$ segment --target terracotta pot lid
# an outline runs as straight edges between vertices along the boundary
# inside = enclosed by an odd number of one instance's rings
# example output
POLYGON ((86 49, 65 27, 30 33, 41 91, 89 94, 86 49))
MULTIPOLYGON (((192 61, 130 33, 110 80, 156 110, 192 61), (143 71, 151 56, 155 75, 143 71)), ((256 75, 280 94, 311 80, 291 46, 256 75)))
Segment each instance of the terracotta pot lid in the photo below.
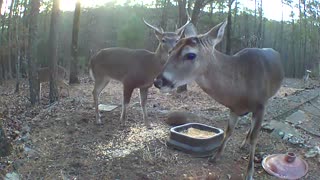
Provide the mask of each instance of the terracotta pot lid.
POLYGON ((286 179, 298 179, 302 177, 307 173, 308 169, 308 164, 302 159, 298 157, 294 154, 294 153, 290 152, 286 154, 276 154, 270 155, 263 159, 262 163, 262 167, 264 168, 266 172, 279 178, 286 179))

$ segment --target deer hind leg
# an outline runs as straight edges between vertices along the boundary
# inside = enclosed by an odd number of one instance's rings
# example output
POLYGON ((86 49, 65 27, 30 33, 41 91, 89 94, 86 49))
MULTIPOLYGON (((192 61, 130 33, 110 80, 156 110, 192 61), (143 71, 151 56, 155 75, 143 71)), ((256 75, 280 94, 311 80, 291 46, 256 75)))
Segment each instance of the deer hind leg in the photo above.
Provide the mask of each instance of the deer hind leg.
POLYGON ((40 83, 39 88, 39 103, 41 99, 41 88, 42 90, 41 86, 42 88, 42 83, 40 83))
POLYGON ((59 81, 57 83, 59 89, 58 91, 59 99, 61 97, 62 93, 63 84, 59 81))
POLYGON ((264 106, 260 106, 253 114, 252 124, 252 128, 251 128, 248 140, 248 142, 250 145, 249 163, 247 168, 246 179, 247 180, 251 180, 253 179, 254 169, 254 160, 255 150, 258 138, 258 135, 260 131, 262 122, 263 121, 264 111, 264 106))
POLYGON ((145 125, 147 128, 151 128, 150 123, 148 120, 147 115, 146 105, 148 92, 148 88, 140 88, 139 91, 140 89, 139 93, 140 91, 140 104, 142 109, 143 117, 143 118, 145 125))
POLYGON ((238 118, 239 116, 234 113, 230 110, 228 125, 226 129, 224 134, 224 138, 222 143, 215 154, 208 160, 212 162, 213 162, 221 155, 224 150, 226 145, 230 138, 237 124, 239 118, 238 118))
POLYGON ((69 84, 67 84, 63 79, 62 81, 58 81, 60 89, 59 87, 59 89, 60 93, 59 91, 59 95, 62 94, 62 88, 66 89, 67 91, 67 95, 70 96, 69 89, 69 84))
MULTIPOLYGON (((251 132, 251 131, 254 127, 253 128, 254 123, 251 123, 251 127, 250 128, 247 132, 246 137, 243 141, 240 146, 241 149, 244 149, 245 145, 248 144, 249 144, 249 140, 251 132)), ((253 118, 252 116, 251 118, 253 118)))
POLYGON ((92 91, 94 103, 95 109, 96 122, 97 124, 101 124, 102 123, 100 117, 101 116, 98 108, 99 101, 99 97, 102 90, 106 87, 110 80, 109 78, 105 78, 99 79, 101 78, 96 78, 95 80, 93 92, 92 91))
MULTIPOLYGON (((243 141, 240 146, 241 149, 244 149, 245 145, 249 143, 249 139, 251 132, 252 126, 247 132, 246 137, 243 141)), ((253 125, 253 123, 250 124, 253 125)))
POLYGON ((70 87, 68 83, 64 81, 63 82, 62 81, 63 85, 67 91, 67 95, 70 96, 70 87))
POLYGON ((125 122, 127 118, 126 113, 126 109, 127 107, 130 102, 131 96, 134 88, 129 87, 124 85, 123 88, 123 93, 122 106, 122 110, 120 120, 123 126, 124 124, 125 126, 125 122))

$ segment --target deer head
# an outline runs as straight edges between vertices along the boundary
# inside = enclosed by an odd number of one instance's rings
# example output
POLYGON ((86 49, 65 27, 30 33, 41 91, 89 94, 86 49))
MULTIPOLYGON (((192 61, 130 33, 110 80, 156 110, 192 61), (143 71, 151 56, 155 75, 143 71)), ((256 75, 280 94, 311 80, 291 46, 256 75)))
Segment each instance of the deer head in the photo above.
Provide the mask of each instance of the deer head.
POLYGON ((214 63, 214 59, 215 57, 213 53, 215 46, 222 40, 227 21, 225 21, 217 25, 210 30, 206 33, 201 35, 197 35, 195 28, 192 24, 186 27, 185 32, 186 37, 178 41, 176 45, 170 52, 170 54, 166 64, 165 64, 163 72, 158 76, 154 83, 155 86, 161 90, 171 90, 177 87, 188 83, 194 80, 202 75, 203 72, 204 74, 209 63, 214 63))
POLYGON ((181 39, 184 33, 183 33, 185 28, 190 22, 190 18, 188 18, 188 20, 185 25, 175 30, 175 32, 165 32, 161 27, 159 28, 153 26, 147 22, 143 18, 144 23, 150 28, 154 30, 156 36, 159 42, 159 47, 165 51, 168 52, 175 46, 179 39, 181 39))

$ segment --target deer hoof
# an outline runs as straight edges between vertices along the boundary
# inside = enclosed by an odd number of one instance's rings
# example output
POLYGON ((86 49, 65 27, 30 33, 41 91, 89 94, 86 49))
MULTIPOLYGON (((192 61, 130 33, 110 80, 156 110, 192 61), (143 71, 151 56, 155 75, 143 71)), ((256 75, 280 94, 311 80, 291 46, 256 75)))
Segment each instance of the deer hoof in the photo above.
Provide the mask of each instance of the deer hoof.
POLYGON ((215 163, 216 162, 216 158, 217 157, 213 156, 209 158, 208 161, 210 163, 215 163))
POLYGON ((244 150, 244 148, 245 150, 248 144, 246 140, 245 140, 241 143, 240 148, 240 149, 244 150))
POLYGON ((97 125, 101 125, 102 124, 101 117, 100 119, 101 115, 100 114, 96 115, 98 116, 96 119, 96 123, 97 125))
POLYGON ((152 127, 150 123, 146 123, 145 125, 147 128, 148 129, 152 129, 152 127))
POLYGON ((102 122, 99 118, 97 121, 96 119, 96 124, 99 125, 103 124, 102 123, 102 122))
POLYGON ((125 122, 127 121, 125 119, 121 117, 120 120, 120 125, 124 127, 126 124, 125 122))
POLYGON ((247 175, 246 180, 254 180, 252 176, 248 176, 247 175))

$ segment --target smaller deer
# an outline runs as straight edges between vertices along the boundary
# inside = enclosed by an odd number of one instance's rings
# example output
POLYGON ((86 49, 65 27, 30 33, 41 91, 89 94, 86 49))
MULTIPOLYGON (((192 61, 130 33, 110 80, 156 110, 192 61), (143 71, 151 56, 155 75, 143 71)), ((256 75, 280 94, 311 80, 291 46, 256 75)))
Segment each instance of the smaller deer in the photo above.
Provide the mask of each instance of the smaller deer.
POLYGON ((101 92, 107 85, 111 79, 119 81, 123 84, 123 95, 122 110, 120 120, 122 124, 125 124, 126 116, 126 109, 130 101, 132 93, 135 88, 139 88, 140 92, 140 102, 142 109, 143 118, 146 126, 150 129, 150 123, 147 119, 146 103, 147 99, 148 90, 153 84, 153 80, 160 72, 168 57, 168 53, 176 44, 181 37, 184 29, 190 20, 183 26, 178 29, 174 32, 164 32, 161 28, 157 28, 151 25, 144 20, 144 23, 154 31, 159 43, 158 47, 154 53, 144 49, 132 49, 116 47, 102 49, 94 55, 91 58, 89 67, 90 75, 95 82, 93 92, 92 92, 94 101, 96 120, 96 124, 101 124, 100 114, 98 107, 98 99, 101 92))
MULTIPOLYGON (((68 97, 69 95, 69 84, 64 80, 68 78, 68 71, 63 67, 58 65, 57 72, 58 70, 57 77, 57 82, 59 87, 60 85, 60 93, 63 86, 66 90, 67 89, 68 97)), ((41 87, 42 83, 45 83, 50 81, 50 72, 49 67, 42 67, 44 68, 39 68, 37 72, 38 72, 38 76, 40 84, 39 97, 41 100, 41 87)))
POLYGON ((305 75, 303 77, 303 82, 306 83, 307 83, 308 79, 309 81, 310 75, 312 72, 311 70, 306 69, 305 71, 305 75))

